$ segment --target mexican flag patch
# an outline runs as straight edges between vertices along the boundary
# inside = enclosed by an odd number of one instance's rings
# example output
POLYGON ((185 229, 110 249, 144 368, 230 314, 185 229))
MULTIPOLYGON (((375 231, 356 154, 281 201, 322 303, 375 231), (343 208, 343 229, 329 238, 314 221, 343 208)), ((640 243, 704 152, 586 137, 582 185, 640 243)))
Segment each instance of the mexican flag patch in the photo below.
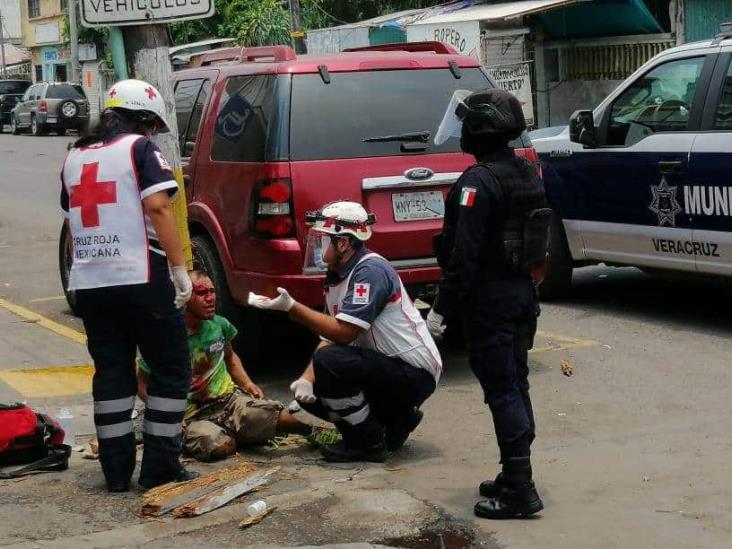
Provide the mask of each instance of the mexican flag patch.
POLYGON ((477 193, 477 189, 473 187, 464 187, 461 191, 460 201, 460 205, 467 207, 473 207, 477 193))

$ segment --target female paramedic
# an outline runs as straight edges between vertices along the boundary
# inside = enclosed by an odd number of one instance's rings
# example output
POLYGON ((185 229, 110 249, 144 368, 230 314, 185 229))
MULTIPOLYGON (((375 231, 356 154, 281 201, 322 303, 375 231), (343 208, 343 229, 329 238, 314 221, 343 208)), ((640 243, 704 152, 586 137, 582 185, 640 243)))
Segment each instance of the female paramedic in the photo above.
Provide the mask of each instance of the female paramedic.
POLYGON ((199 476, 184 469, 180 463, 182 422, 191 375, 184 319, 180 310, 190 297, 192 285, 186 269, 184 255, 169 200, 179 191, 172 169, 150 137, 167 130, 164 100, 153 86, 140 80, 123 80, 112 86, 105 96, 105 106, 98 126, 88 135, 77 140, 69 152, 62 170, 61 204, 71 234, 73 257, 68 288, 76 291, 78 310, 83 320, 95 369, 93 380, 94 417, 103 472, 110 492, 127 492, 134 469, 136 448, 131 417, 137 388, 134 367, 137 348, 151 369, 144 425, 144 452, 138 484, 146 488, 199 476))

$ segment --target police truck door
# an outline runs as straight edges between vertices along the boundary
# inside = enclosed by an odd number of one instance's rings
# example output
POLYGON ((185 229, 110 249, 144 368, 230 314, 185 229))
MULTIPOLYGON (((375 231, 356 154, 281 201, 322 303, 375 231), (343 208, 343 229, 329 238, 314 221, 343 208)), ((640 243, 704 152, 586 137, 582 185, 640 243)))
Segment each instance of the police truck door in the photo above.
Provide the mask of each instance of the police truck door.
POLYGON ((732 46, 723 46, 709 89, 700 132, 694 143, 690 160, 690 174, 689 185, 683 187, 684 207, 691 217, 692 221, 697 271, 732 276, 732 62, 732 46))
POLYGON ((683 52, 670 57, 666 57, 612 94, 600 108, 601 113, 598 134, 599 148, 583 150, 575 160, 582 194, 582 228, 586 257, 600 261, 693 271, 695 267, 690 218, 683 208, 680 192, 688 177, 688 160, 699 122, 705 82, 713 67, 714 57, 683 52))

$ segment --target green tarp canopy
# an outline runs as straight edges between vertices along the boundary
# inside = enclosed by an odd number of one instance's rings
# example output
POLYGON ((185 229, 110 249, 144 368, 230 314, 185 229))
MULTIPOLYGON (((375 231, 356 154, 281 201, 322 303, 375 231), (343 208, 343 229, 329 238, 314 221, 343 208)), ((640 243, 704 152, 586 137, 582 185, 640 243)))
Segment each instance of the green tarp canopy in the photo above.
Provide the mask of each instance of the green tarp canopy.
POLYGON ((558 39, 589 38, 605 36, 662 33, 663 29, 650 12, 642 0, 595 0, 591 1, 581 1, 576 4, 535 15, 534 18, 542 24, 548 37, 558 39))

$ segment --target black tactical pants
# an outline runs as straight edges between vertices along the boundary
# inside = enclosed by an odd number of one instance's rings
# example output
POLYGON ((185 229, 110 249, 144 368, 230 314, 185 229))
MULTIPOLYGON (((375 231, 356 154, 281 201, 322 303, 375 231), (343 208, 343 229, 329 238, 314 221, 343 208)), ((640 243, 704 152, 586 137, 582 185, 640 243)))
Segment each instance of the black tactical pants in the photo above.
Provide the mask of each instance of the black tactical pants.
POLYGON ((151 369, 144 423, 144 450, 140 479, 172 480, 180 470, 179 458, 182 445, 182 421, 191 380, 191 368, 183 313, 173 307, 174 289, 168 273, 167 260, 151 253, 151 282, 146 284, 110 287, 77 291, 78 306, 86 330, 89 351, 94 361, 95 369, 93 380, 94 417, 99 443, 100 461, 108 483, 129 482, 135 467, 135 444, 131 416, 137 391, 135 360, 137 348, 151 369))
POLYGON ((528 381, 528 350, 532 347, 538 312, 534 288, 529 279, 486 282, 471 297, 472 302, 465 318, 471 369, 479 380, 484 392, 485 400, 491 411, 502 461, 508 458, 529 456, 531 444, 535 437, 535 426, 528 381))
POLYGON ((345 442, 356 446, 378 442, 383 438, 385 430, 400 429, 415 407, 419 407, 434 391, 436 386, 434 378, 428 371, 411 365, 398 358, 389 357, 375 351, 347 345, 334 344, 317 350, 313 358, 315 377, 314 391, 319 400, 314 404, 302 406, 309 412, 335 424, 343 436, 345 442))

